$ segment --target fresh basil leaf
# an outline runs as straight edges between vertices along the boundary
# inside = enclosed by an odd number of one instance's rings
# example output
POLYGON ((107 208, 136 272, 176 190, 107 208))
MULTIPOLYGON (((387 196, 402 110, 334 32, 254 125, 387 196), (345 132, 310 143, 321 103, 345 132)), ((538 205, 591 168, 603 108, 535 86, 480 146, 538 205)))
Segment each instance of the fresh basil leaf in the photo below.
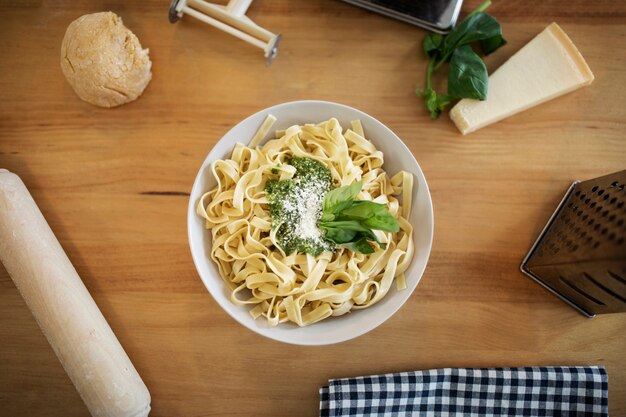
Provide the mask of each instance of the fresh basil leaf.
POLYGON ((360 231, 358 235, 357 234, 357 239, 363 237, 371 241, 375 241, 375 242, 379 243, 379 239, 378 238, 373 231, 369 228, 365 228, 365 230, 364 231, 360 231))
POLYGON ((484 12, 478 12, 467 17, 448 34, 443 42, 443 46, 444 54, 449 55, 452 51, 461 46, 474 42, 492 38, 498 36, 502 37, 502 30, 500 25, 494 17, 484 12))
POLYGON ((350 207, 353 201, 354 200, 346 200, 341 202, 340 202, 330 208, 331 209, 325 210, 327 211, 332 214, 333 214, 334 219, 332 220, 335 220, 337 216, 336 215, 345 209, 350 207))
POLYGON ((447 95, 443 94, 437 94, 433 89, 427 89, 423 91, 417 89, 416 93, 419 97, 423 98, 427 109, 429 112, 432 119, 437 119, 439 116, 451 102, 455 100, 452 96, 447 95))
POLYGON ((437 108, 437 95, 435 91, 431 89, 427 89, 419 93, 424 100, 425 105, 430 114, 432 119, 436 119, 440 113, 437 108))
POLYGON ((354 220, 345 220, 343 221, 320 222, 320 228, 336 229, 334 228, 340 229, 351 230, 359 232, 368 232, 369 228, 362 225, 361 222, 354 220))
POLYGON ((374 232, 371 229, 367 232, 360 232, 357 236, 356 238, 363 237, 370 241, 373 241, 379 244, 380 247, 384 249, 386 248, 386 244, 381 242, 374 232))
POLYGON ((497 35, 490 38, 484 39, 480 41, 482 51, 485 55, 489 55, 507 43, 505 39, 501 35, 497 35))
POLYGON ((350 204, 345 204, 350 202, 356 198, 362 187, 362 182, 360 181, 348 186, 339 187, 328 192, 324 198, 323 207, 323 211, 329 211, 333 213, 336 213, 350 206, 350 204))
POLYGON ((429 33, 424 39, 422 43, 423 49, 425 53, 429 58, 433 58, 438 57, 441 53, 441 48, 443 41, 442 35, 434 33, 429 33))
POLYGON ((329 222, 334 220, 335 219, 335 215, 332 213, 328 211, 323 211, 322 214, 322 216, 320 220, 322 222, 329 222))
POLYGON ((360 182, 352 185, 350 189, 343 187, 342 193, 335 196, 325 210, 319 223, 319 227, 323 232, 324 238, 337 244, 343 245, 354 251, 365 253, 371 253, 375 250, 368 241, 377 242, 382 249, 386 248, 385 244, 380 242, 373 229, 396 232, 400 229, 398 223, 388 211, 386 205, 364 200, 354 200, 349 197, 358 194, 362 186, 360 182), (338 197, 350 199, 341 201, 338 197))
MULTIPOLYGON (((444 111, 446 107, 452 103, 455 100, 453 96, 442 94, 437 94, 436 97, 436 103, 435 112, 437 116, 437 117, 444 111)), ((432 113, 431 116, 432 118, 432 113)))
POLYGON ((374 249, 370 243, 363 237, 355 242, 346 243, 342 245, 354 252, 359 252, 365 254, 369 254, 374 253, 374 249))
POLYGON ((359 200, 355 200, 350 208, 345 209, 339 213, 339 217, 342 219, 365 220, 378 214, 387 212, 387 206, 384 204, 375 203, 371 201, 359 200))
POLYGON ((322 226, 320 227, 324 233, 324 236, 326 239, 338 244, 341 244, 353 241, 357 235, 357 231, 349 229, 332 228, 332 227, 327 228, 322 226))
POLYGON ((448 82, 448 93, 453 96, 459 98, 467 98, 483 100, 487 99, 488 81, 488 75, 486 67, 484 63, 478 55, 473 51, 469 45, 465 45, 455 49, 450 64, 450 70, 448 82))
POLYGON ((389 213, 385 212, 384 214, 378 215, 364 221, 362 224, 372 229, 385 231, 395 233, 399 231, 399 225, 396 219, 389 213))
POLYGON ((468 45, 479 42, 482 50, 485 55, 492 53, 507 43, 502 34, 502 28, 499 22, 485 11, 491 4, 491 0, 486 0, 477 7, 446 36, 430 34, 423 39, 422 46, 426 55, 429 59, 426 74, 426 87, 422 90, 417 90, 416 93, 423 101, 433 120, 438 118, 448 105, 458 98, 469 98, 486 99, 488 79, 484 63, 478 64, 475 55, 467 50, 456 52, 460 47, 472 48, 468 45), (443 64, 454 61, 454 67, 450 71, 448 77, 448 95, 438 94, 432 89, 433 81, 433 75, 443 64))

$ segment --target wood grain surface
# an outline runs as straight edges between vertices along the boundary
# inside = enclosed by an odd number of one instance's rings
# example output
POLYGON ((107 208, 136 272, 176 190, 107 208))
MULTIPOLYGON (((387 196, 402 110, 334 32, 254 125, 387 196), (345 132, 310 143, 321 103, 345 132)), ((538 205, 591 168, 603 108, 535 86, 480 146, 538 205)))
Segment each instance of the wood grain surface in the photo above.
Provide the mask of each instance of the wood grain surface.
MULTIPOLYGON (((330 378, 429 368, 552 365, 604 365, 610 376, 609 408, 612 416, 626 416, 626 315, 606 315, 589 321, 517 271, 520 262, 572 180, 588 179, 626 168, 626 53, 626 3, 612 0, 497 1, 489 10, 502 21, 508 45, 486 60, 491 71, 551 22, 556 20, 576 43, 597 77, 593 85, 462 138, 448 118, 432 122, 412 91, 422 82, 425 66, 420 47, 425 31, 336 1, 256 0, 248 15, 261 25, 284 36, 278 59, 268 68, 259 50, 187 17, 175 25, 167 23, 168 1, 73 1, 53 2, 0 0, 0 166, 17 173, 23 179, 152 394, 153 416, 182 417, 219 416, 316 416, 318 411, 318 388, 330 378), (193 179, 208 151, 231 126, 256 111, 277 103, 300 99, 324 99, 355 106, 384 122, 405 141, 421 165, 430 185, 435 209, 435 238, 431 259, 420 284, 406 305, 384 325, 356 340, 325 347, 297 347, 268 340, 245 329, 223 312, 204 288, 194 268, 187 245, 186 208, 193 179), (60 43, 68 24, 83 13, 115 10, 151 52, 154 78, 139 101, 114 109, 98 109, 80 101, 66 82, 59 67, 60 43)), ((0 416, 89 416, 87 411, 5 270, 0 267, 0 416)), ((477 3, 468 0, 464 13, 477 3)))

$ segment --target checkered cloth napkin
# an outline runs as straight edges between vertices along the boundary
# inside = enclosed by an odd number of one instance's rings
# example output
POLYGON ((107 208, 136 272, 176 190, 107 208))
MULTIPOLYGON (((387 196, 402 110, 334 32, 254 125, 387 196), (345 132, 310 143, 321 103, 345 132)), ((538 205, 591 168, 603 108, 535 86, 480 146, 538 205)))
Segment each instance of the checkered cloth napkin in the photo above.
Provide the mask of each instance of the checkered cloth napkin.
POLYGON ((453 368, 330 380, 329 385, 320 389, 320 417, 350 416, 355 417, 392 416, 448 417, 457 416, 467 417, 516 416, 608 417, 608 377, 604 367, 527 367, 522 368, 465 369, 453 368))

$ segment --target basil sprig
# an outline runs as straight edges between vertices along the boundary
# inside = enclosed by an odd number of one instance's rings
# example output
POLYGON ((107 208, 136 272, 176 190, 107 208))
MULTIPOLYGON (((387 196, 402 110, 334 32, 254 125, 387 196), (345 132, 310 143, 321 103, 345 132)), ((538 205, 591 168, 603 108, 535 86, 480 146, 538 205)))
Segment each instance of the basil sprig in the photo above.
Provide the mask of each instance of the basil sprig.
POLYGON ((327 193, 323 202, 323 210, 319 225, 326 239, 353 251, 368 254, 373 253, 374 249, 369 241, 377 242, 382 248, 386 248, 385 244, 380 242, 373 230, 380 230, 394 233, 399 231, 398 221, 388 212, 386 205, 363 200, 355 200, 362 187, 362 181, 350 185, 337 188, 327 193))
POLYGON ((482 51, 486 56, 507 43, 502 35, 502 27, 495 18, 483 11, 491 5, 491 0, 487 0, 472 12, 446 36, 432 33, 425 37, 422 44, 425 53, 429 60, 426 75, 426 85, 424 89, 417 89, 416 94, 423 99, 432 119, 436 119, 444 110, 447 106, 457 99, 466 98, 485 100, 488 92, 488 75, 486 67, 483 61, 470 45, 476 43, 480 44, 482 51), (432 75, 445 63, 449 63, 447 94, 437 93, 432 86, 432 75))

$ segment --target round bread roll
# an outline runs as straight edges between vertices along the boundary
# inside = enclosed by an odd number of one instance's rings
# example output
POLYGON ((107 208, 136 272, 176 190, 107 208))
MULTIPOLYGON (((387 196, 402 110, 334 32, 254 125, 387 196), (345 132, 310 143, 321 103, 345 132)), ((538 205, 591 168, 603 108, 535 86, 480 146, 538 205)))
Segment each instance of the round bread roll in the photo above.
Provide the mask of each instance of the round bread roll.
POLYGON ((121 18, 112 12, 101 12, 82 16, 71 23, 67 28, 61 47, 61 68, 68 81, 78 96, 83 100, 94 105, 104 107, 115 107, 139 98, 151 79, 151 63, 147 49, 143 49, 137 37, 123 23, 121 18))

